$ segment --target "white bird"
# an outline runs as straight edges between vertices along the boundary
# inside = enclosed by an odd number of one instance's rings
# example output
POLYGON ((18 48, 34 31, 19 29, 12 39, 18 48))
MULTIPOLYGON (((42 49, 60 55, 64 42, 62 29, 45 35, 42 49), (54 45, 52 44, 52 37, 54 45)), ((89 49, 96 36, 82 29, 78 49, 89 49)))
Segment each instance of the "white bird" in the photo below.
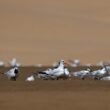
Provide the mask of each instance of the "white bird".
POLYGON ((99 69, 91 72, 90 75, 92 78, 97 79, 101 77, 105 74, 107 73, 107 69, 104 67, 101 69, 99 69))
POLYGON ((10 62, 9 60, 9 64, 13 67, 17 66, 18 67, 22 65, 19 63, 18 64, 16 58, 13 58, 10 62))
POLYGON ((12 80, 16 80, 17 76, 18 78, 18 74, 19 72, 18 67, 15 67, 13 68, 8 71, 4 73, 2 73, 8 77, 8 79, 12 80))
POLYGON ((108 76, 106 76, 99 79, 101 80, 110 80, 110 75, 108 76))
POLYGON ((27 76, 26 81, 30 81, 28 82, 32 81, 35 81, 35 77, 32 75, 28 77, 27 76))
POLYGON ((80 60, 78 59, 74 59, 76 60, 68 60, 69 63, 71 67, 76 67, 80 65, 80 60))
POLYGON ((109 71, 110 73, 110 66, 106 66, 107 71, 109 71))
POLYGON ((87 68, 87 70, 83 70, 74 72, 71 74, 75 77, 76 77, 80 78, 84 80, 85 77, 89 76, 89 75, 91 71, 91 69, 87 68))
POLYGON ((70 77, 71 76, 69 71, 66 67, 64 70, 65 75, 70 77))
POLYGON ((0 67, 3 67, 5 64, 3 61, 0 61, 0 67))
POLYGON ((110 72, 109 68, 110 70, 110 66, 104 66, 104 64, 101 72, 101 75, 97 76, 99 77, 95 77, 99 80, 110 80, 110 75, 109 70, 110 72))
POLYGON ((39 72, 37 75, 38 78, 45 79, 54 79, 65 78, 63 77, 67 78, 71 76, 70 75, 69 72, 67 68, 65 68, 64 64, 65 64, 64 60, 60 60, 57 67, 56 67, 52 69, 50 68, 44 71, 39 72))

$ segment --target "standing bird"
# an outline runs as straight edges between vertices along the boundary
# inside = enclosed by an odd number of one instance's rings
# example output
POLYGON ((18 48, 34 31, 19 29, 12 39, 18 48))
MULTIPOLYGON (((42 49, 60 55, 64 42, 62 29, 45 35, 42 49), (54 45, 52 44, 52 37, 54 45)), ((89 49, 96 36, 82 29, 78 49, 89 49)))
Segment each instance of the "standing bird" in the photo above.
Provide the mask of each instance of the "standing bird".
POLYGON ((11 66, 12 67, 18 66, 17 67, 21 66, 21 64, 19 62, 18 64, 16 58, 13 58, 12 60, 8 62, 11 66))
POLYGON ((8 71, 4 73, 3 74, 8 77, 8 79, 16 81, 17 76, 18 78, 18 74, 19 72, 18 67, 14 67, 8 71))
POLYGON ((69 72, 67 68, 65 68, 65 64, 64 60, 60 60, 58 63, 58 66, 54 68, 50 69, 52 68, 48 68, 47 70, 38 72, 39 73, 34 73, 34 74, 28 77, 27 77, 26 81, 30 81, 30 78, 32 82, 33 80, 33 76, 35 80, 35 76, 37 78, 49 80, 47 79, 54 79, 65 78, 69 78, 70 76, 69 72))

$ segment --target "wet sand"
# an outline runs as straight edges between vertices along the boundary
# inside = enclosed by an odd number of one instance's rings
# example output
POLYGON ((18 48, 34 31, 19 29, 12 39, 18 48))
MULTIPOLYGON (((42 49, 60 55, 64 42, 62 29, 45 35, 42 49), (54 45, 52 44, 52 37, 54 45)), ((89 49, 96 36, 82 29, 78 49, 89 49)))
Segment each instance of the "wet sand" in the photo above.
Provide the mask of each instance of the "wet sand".
MULTIPOLYGON (((57 80, 59 81, 53 80, 37 80, 34 82, 25 82, 24 80, 29 73, 45 69, 45 68, 38 69, 34 68, 21 68, 20 71, 21 71, 20 74, 22 74, 18 77, 17 81, 10 81, 6 78, 0 74, 0 108, 4 110, 20 110, 18 109, 25 110, 23 109, 30 110, 30 109, 37 110, 35 109, 43 110, 41 109, 50 110, 57 110, 55 109, 62 110, 72 109, 81 110, 99 110, 97 109, 104 110, 104 109, 109 110, 110 108, 110 103, 109 105, 110 99, 110 82, 108 81, 96 81, 88 79, 82 80, 77 79, 67 80, 57 80)), ((1 68, 1 71, 6 71, 7 68, 1 68)))

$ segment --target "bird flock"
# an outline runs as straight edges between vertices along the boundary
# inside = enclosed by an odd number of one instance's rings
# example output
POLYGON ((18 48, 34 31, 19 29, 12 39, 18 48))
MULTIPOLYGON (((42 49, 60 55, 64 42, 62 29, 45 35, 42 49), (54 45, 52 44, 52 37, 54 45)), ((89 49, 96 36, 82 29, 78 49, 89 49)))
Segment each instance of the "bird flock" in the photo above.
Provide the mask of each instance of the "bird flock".
MULTIPOLYGON (((68 60, 68 62, 63 61, 65 60, 60 60, 54 63, 53 66, 54 66, 53 68, 49 68, 43 71, 39 71, 35 73, 30 73, 30 75, 26 77, 25 81, 32 82, 30 81, 34 81, 38 79, 45 80, 52 80, 67 79, 71 80, 73 78, 78 78, 82 80, 84 80, 86 78, 90 78, 94 80, 110 80, 110 69, 109 62, 98 63, 97 66, 99 66, 99 68, 95 70, 92 70, 91 65, 91 64, 82 65, 84 66, 87 68, 77 71, 71 71, 70 73, 68 66, 64 66, 68 64, 70 67, 75 68, 79 66, 81 66, 80 64, 80 60, 77 59, 73 60, 68 60)), ((7 77, 7 79, 14 81, 16 81, 20 74, 19 69, 19 68, 21 65, 19 62, 18 64, 15 58, 14 58, 8 63, 12 66, 11 69, 6 72, 2 73, 3 75, 7 77)), ((4 63, 1 62, 2 65, 2 67, 4 63)), ((41 67, 41 66, 42 65, 38 66, 41 67)))

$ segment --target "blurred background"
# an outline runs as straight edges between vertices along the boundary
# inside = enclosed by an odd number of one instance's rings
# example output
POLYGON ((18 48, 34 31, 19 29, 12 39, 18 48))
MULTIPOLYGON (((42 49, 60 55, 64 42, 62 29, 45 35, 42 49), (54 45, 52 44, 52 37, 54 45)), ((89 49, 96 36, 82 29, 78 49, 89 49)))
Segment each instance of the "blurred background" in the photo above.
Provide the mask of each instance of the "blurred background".
POLYGON ((110 60, 110 0, 90 0, 92 1, 84 0, 28 0, 0 0, 0 60, 7 61, 14 57, 20 62, 24 64, 29 64, 40 63, 48 65, 57 60, 62 59, 74 59, 78 58, 84 63, 95 63, 99 61, 106 60, 110 60))

